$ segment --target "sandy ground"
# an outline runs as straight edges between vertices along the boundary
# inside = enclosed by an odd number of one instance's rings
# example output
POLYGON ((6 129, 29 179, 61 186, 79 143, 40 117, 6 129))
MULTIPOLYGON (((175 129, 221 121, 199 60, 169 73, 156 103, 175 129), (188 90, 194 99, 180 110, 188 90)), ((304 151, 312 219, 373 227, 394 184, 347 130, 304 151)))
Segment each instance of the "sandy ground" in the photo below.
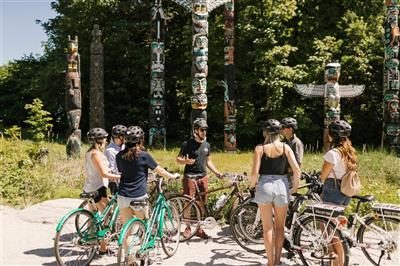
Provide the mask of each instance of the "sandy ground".
MULTIPOLYGON (((0 265, 57 265, 53 251, 53 242, 55 234, 55 229, 59 219, 70 210, 77 207, 81 201, 76 199, 58 199, 44 202, 22 210, 18 210, 5 206, 0 206, 0 228, 1 232, 0 247, 0 265)), ((229 227, 217 227, 206 232, 213 238, 207 242, 198 238, 194 238, 187 242, 181 243, 177 252, 174 256, 163 261, 163 265, 252 265, 265 265, 266 259, 262 256, 250 253, 243 250, 231 237, 229 227)), ((351 265, 371 265, 359 250, 352 249, 351 265)), ((110 255, 95 258, 91 265, 116 265, 117 260, 116 255, 110 255)), ((294 260, 282 259, 283 265, 302 265, 298 258, 294 260)))

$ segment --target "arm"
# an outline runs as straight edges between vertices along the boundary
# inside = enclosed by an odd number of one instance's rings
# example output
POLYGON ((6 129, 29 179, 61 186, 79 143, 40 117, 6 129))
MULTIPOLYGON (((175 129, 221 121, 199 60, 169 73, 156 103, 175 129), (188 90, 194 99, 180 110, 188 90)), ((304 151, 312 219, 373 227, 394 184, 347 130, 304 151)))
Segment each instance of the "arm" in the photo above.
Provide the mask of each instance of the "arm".
POLYGON ((210 159, 209 155, 207 158, 207 167, 219 178, 223 177, 222 176, 222 175, 215 167, 210 159))
POLYGON ((292 191, 293 193, 297 192, 298 186, 299 186, 300 174, 300 169, 293 152, 288 145, 285 144, 283 145, 286 145, 286 155, 288 159, 288 161, 293 173, 292 178, 293 186, 292 191))
POLYGON ((102 160, 98 152, 92 152, 91 156, 91 160, 92 160, 95 166, 101 177, 111 179, 119 179, 120 177, 120 175, 113 174, 108 172, 106 167, 103 166, 102 160))
POLYGON ((325 181, 327 178, 332 169, 333 169, 334 165, 335 164, 330 163, 325 160, 324 159, 324 164, 323 164, 320 177, 322 181, 325 181))
POLYGON ((167 171, 163 168, 159 166, 158 166, 152 171, 154 171, 158 174, 169 179, 176 179, 179 175, 178 173, 174 174, 172 174, 167 171))
POLYGON ((250 188, 254 188, 256 185, 258 181, 259 175, 260 166, 261 162, 261 158, 263 151, 263 146, 259 145, 260 146, 256 146, 253 156, 253 163, 252 167, 251 174, 249 177, 250 184, 250 188))
POLYGON ((193 159, 189 159, 188 153, 186 149, 187 143, 188 142, 184 142, 181 147, 180 151, 176 159, 176 162, 181 165, 185 165, 186 164, 190 165, 194 164, 195 160, 193 159))
POLYGON ((116 154, 113 154, 110 149, 106 149, 104 153, 104 154, 108 160, 109 164, 109 168, 112 172, 113 173, 118 173, 118 171, 116 163, 116 154))

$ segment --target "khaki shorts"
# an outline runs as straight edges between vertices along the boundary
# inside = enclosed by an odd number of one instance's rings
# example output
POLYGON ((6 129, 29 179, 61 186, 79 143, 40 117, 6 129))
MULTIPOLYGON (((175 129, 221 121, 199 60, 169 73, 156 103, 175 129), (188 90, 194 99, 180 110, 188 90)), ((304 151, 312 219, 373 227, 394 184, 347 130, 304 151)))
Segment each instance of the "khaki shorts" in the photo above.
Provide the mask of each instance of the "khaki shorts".
MULTIPOLYGON (((196 195, 196 193, 197 193, 195 184, 197 184, 198 187, 200 192, 207 192, 208 190, 208 176, 206 176, 196 179, 192 179, 185 177, 184 176, 183 182, 184 194, 189 196, 192 197, 196 195)), ((201 197, 201 201, 204 203, 206 203, 207 197, 207 195, 202 195, 201 197)))

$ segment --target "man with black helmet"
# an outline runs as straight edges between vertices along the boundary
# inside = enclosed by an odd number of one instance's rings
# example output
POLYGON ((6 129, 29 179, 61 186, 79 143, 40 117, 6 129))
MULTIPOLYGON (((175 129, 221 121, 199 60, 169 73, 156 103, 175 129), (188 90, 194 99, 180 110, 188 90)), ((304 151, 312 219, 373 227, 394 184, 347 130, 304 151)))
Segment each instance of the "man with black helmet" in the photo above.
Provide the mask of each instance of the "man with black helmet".
MULTIPOLYGON (((116 156, 123 148, 123 147, 125 140, 124 140, 127 129, 125 126, 121 125, 116 125, 112 127, 111 136, 111 138, 112 142, 108 145, 104 153, 108 160, 109 164, 109 168, 114 174, 118 174, 118 171, 116 163, 116 156)), ((117 191, 117 185, 116 183, 111 181, 108 185, 112 194, 115 194, 117 191)))
MULTIPOLYGON (((183 184, 185 195, 194 196, 196 192, 195 185, 196 183, 202 193, 208 191, 208 178, 206 168, 208 167, 217 177, 221 178, 223 176, 214 166, 210 158, 210 144, 206 141, 206 137, 208 126, 205 120, 200 117, 193 122, 193 137, 182 144, 181 148, 176 160, 178 164, 185 165, 183 184)), ((209 236, 201 229, 199 229, 196 235, 206 240, 209 236)), ((203 207, 206 203, 206 196, 203 197, 200 203, 203 207)), ((190 235, 190 227, 188 226, 183 234, 190 235)))

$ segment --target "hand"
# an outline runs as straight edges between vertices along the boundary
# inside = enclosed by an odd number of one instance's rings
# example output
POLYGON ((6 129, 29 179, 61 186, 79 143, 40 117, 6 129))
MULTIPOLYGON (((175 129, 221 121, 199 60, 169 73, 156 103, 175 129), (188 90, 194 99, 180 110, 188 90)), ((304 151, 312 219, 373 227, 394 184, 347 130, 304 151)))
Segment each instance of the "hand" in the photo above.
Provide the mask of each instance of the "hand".
POLYGON ((189 165, 193 165, 195 163, 195 159, 190 159, 188 155, 186 155, 185 160, 185 164, 189 165))
POLYGON ((173 175, 172 173, 173 179, 179 179, 180 175, 179 173, 174 173, 173 175))
POLYGON ((223 174, 219 172, 215 172, 216 177, 222 179, 224 178, 224 175, 223 174))
POLYGON ((297 193, 297 187, 296 189, 292 188, 289 190, 289 194, 292 195, 295 193, 297 193))

